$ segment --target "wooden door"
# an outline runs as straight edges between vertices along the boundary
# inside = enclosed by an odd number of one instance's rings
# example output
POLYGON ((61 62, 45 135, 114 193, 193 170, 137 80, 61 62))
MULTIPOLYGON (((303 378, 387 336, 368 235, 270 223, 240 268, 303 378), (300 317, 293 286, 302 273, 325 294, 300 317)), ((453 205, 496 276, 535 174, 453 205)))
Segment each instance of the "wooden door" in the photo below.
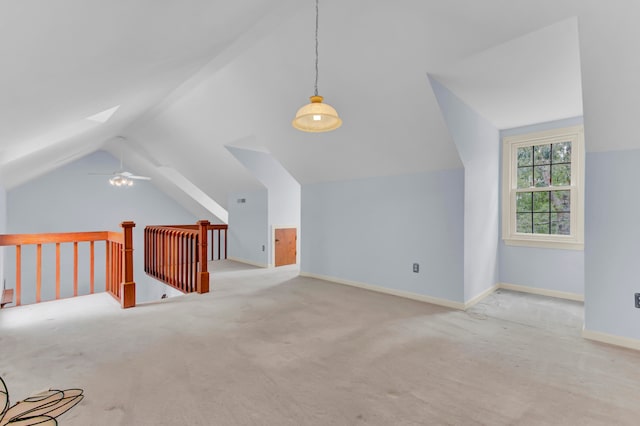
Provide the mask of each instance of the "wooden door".
POLYGON ((285 265, 296 264, 296 256, 297 252, 296 248, 297 238, 297 228, 281 228, 279 229, 275 229, 275 265, 276 267, 285 265))

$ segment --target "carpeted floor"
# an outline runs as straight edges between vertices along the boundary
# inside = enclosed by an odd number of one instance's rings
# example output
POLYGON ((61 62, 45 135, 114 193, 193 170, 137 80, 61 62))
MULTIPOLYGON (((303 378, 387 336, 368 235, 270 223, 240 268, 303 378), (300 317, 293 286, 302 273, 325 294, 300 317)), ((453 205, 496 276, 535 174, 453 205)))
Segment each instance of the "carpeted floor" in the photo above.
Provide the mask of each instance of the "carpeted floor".
POLYGON ((256 269, 227 261, 214 264, 211 294, 180 296, 122 311, 108 295, 102 294, 0 311, 0 371, 14 401, 46 387, 85 389, 85 400, 59 419, 61 425, 379 425, 482 424, 637 425, 640 417, 640 353, 582 340, 582 304, 500 290, 467 313, 297 276, 297 270, 289 267, 268 270, 256 269))

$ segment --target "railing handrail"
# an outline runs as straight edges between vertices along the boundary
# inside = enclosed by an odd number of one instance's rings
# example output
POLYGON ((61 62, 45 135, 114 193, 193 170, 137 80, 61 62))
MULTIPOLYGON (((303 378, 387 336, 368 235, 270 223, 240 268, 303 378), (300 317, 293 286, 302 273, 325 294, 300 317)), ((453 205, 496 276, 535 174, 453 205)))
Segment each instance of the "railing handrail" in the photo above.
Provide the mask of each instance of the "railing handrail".
POLYGON ((121 304, 123 308, 135 306, 135 283, 133 279, 133 267, 132 254, 133 248, 132 229, 136 225, 132 222, 121 222, 123 232, 103 231, 52 233, 17 234, 0 234, 0 246, 14 246, 16 250, 16 307, 21 304, 22 269, 21 262, 23 245, 36 245, 36 303, 41 302, 42 266, 42 245, 56 244, 56 299, 60 299, 60 244, 70 243, 74 244, 74 296, 78 296, 78 243, 85 242, 90 243, 90 266, 91 270, 90 293, 94 293, 94 242, 105 241, 107 245, 105 252, 106 260, 106 275, 105 290, 114 296, 121 304), (117 250, 117 257, 113 254, 117 250))
MULTIPOLYGON (((102 241, 106 241, 110 239, 112 234, 119 234, 111 231, 94 231, 90 232, 79 232, 57 233, 23 234, 0 234, 0 246, 31 245, 42 244, 65 243, 81 242, 102 241)), ((114 235, 113 238, 118 238, 114 235)))
POLYGON ((197 224, 177 225, 150 225, 145 227, 145 270, 147 274, 185 293, 195 292, 204 293, 209 292, 209 275, 207 263, 207 247, 211 246, 211 256, 213 261, 214 250, 213 235, 216 230, 218 234, 218 259, 221 259, 221 231, 225 232, 224 245, 225 260, 227 256, 227 234, 228 224, 211 224, 205 220, 200 220, 197 224), (209 232, 211 230, 211 245, 208 241, 209 232))
MULTIPOLYGON (((186 225, 159 225, 147 226, 147 228, 166 229, 182 229, 195 230, 199 230, 199 226, 197 224, 193 225, 188 224, 186 225)), ((228 229, 228 224, 210 224, 205 226, 209 230, 224 230, 228 229)))
POLYGON ((124 244, 124 239, 125 235, 124 232, 119 232, 107 231, 107 236, 106 241, 115 242, 115 243, 124 244))

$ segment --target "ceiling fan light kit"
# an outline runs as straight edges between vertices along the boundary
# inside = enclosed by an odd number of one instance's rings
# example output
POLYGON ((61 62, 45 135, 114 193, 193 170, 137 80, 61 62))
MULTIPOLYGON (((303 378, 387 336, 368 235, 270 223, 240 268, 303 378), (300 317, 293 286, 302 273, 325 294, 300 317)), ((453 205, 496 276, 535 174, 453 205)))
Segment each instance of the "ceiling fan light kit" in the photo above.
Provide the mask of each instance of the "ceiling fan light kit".
POLYGON ((109 183, 113 186, 119 186, 117 187, 123 186, 127 187, 133 185, 133 180, 132 180, 120 175, 118 175, 109 179, 109 183))
POLYGON ((324 97, 318 95, 318 25, 319 21, 318 4, 318 0, 316 0, 316 16, 315 39, 315 85, 314 96, 310 97, 311 103, 303 106, 297 112, 295 118, 292 122, 292 126, 299 130, 307 132, 325 132, 334 130, 340 127, 342 122, 338 115, 336 110, 330 105, 322 102, 324 97))
MULTIPOLYGON (((121 148, 120 159, 120 169, 112 173, 88 173, 94 175, 99 175, 110 176, 108 181, 111 186, 120 187, 129 187, 133 186, 133 180, 145 180, 149 181, 152 178, 145 176, 139 176, 132 173, 124 170, 123 163, 123 153, 121 148)), ((124 143, 124 137, 118 137, 124 143)))

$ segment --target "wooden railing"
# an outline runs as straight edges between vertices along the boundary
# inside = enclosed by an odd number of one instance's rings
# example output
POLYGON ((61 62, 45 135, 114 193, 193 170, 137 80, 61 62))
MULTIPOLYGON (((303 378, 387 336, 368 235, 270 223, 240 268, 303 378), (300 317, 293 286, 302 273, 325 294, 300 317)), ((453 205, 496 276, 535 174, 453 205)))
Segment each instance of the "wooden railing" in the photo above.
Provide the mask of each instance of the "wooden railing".
POLYGON ((211 246, 210 254, 211 260, 215 260, 215 233, 217 233, 217 259, 227 258, 227 225, 211 224, 207 220, 199 222, 195 225, 181 225, 149 226, 145 227, 145 273, 185 293, 207 293, 209 289, 209 275, 207 263, 208 246, 211 246), (221 235, 224 231, 224 257, 222 257, 221 235), (209 234, 212 238, 209 244, 209 234))
POLYGON ((132 222, 124 222, 120 225, 123 229, 122 233, 106 231, 89 232, 0 235, 0 246, 14 246, 16 263, 15 289, 16 306, 21 305, 23 284, 22 277, 22 246, 27 245, 36 245, 36 258, 35 303, 42 302, 42 247, 46 244, 55 244, 56 259, 55 264, 55 299, 61 299, 61 244, 73 244, 73 296, 79 296, 79 259, 78 252, 80 243, 89 243, 90 294, 95 293, 95 242, 105 241, 105 290, 111 294, 121 305, 123 309, 135 306, 135 283, 133 279, 133 246, 132 229, 136 225, 132 222))

